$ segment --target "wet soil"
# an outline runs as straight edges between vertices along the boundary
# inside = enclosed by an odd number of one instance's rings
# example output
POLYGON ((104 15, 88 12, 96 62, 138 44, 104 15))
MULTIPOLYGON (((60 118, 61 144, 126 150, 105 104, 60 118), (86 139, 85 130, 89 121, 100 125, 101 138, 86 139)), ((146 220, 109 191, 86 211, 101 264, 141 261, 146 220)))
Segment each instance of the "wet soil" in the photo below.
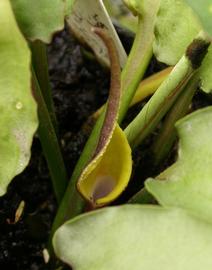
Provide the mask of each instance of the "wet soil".
MULTIPOLYGON (((32 148, 32 155, 29 165, 24 172, 15 178, 9 186, 7 194, 0 199, 0 269, 27 270, 38 270, 49 269, 44 261, 43 253, 51 226, 57 207, 51 184, 51 182, 46 164, 38 138, 35 136, 32 148), (24 212, 19 221, 15 224, 10 224, 14 219, 15 212, 21 201, 25 201, 25 207, 24 212)), ((49 59, 49 69, 57 118, 59 127, 59 135, 62 147, 64 158, 69 176, 70 176, 77 161, 88 136, 88 130, 82 129, 82 126, 91 114, 104 103, 107 97, 109 84, 109 72, 103 68, 93 59, 88 59, 81 46, 65 30, 57 34, 48 49, 49 59)), ((155 175, 160 168, 152 168, 152 157, 148 151, 156 133, 155 131, 145 142, 143 146, 138 148, 134 153, 134 161, 133 178, 127 190, 116 203, 123 203, 141 187, 146 177, 155 175)), ((204 94, 197 93, 193 106, 196 108, 209 105, 210 102, 204 94)), ((164 68, 165 67, 153 58, 148 69, 146 76, 164 68)), ((127 34, 121 30, 120 34, 128 52, 133 40, 133 36, 127 34)), ((123 125, 125 125, 134 117, 144 104, 144 102, 131 109, 123 125)), ((176 155, 175 146, 163 166, 164 167, 171 163, 176 155)))

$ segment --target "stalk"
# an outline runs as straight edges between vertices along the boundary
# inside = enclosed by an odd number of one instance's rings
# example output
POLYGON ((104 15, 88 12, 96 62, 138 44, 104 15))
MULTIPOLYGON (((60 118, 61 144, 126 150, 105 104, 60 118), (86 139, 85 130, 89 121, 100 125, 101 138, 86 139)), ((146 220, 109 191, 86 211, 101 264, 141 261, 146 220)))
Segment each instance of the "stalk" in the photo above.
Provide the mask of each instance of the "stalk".
POLYGON ((125 130, 125 133, 132 148, 138 146, 153 130, 162 118, 172 106, 177 98, 182 92, 185 86, 201 65, 202 61, 207 53, 207 50, 210 44, 207 37, 203 36, 200 36, 191 43, 187 49, 186 53, 180 60, 173 70, 168 78, 162 84, 156 92, 143 108, 133 121, 131 122, 125 130))
POLYGON ((156 73, 145 79, 140 83, 132 100, 130 104, 130 107, 142 101, 149 96, 155 93, 156 91, 163 82, 168 77, 171 72, 173 68, 174 67, 169 67, 165 69, 157 73, 156 73))
POLYGON ((199 80, 198 76, 194 76, 194 78, 190 81, 181 95, 179 96, 174 105, 170 111, 165 119, 161 129, 161 131, 158 137, 153 146, 153 150, 155 162, 156 166, 157 165, 166 157, 172 146, 176 138, 177 134, 176 135, 175 125, 176 121, 183 117, 187 112, 192 99, 197 89, 199 84, 199 80))
POLYGON ((189 80, 194 74, 194 70, 191 65, 189 61, 184 55, 179 62, 173 70, 167 80, 161 85, 157 91, 152 97, 145 105, 138 115, 135 118, 128 126, 125 130, 125 133, 132 148, 134 148, 137 146, 151 133, 158 123, 173 104, 177 97, 182 91, 189 80))
MULTIPOLYGON (((142 101, 147 97, 153 94, 167 77, 170 73, 172 71, 173 67, 169 67, 165 69, 148 77, 139 83, 139 85, 132 100, 130 104, 130 107, 142 101)), ((104 105, 96 111, 91 117, 93 120, 97 119, 103 110, 105 105, 104 105)))
POLYGON ((49 78, 48 67, 48 62, 47 57, 46 46, 43 42, 39 41, 36 41, 31 43, 31 47, 32 57, 33 67, 37 77, 43 97, 50 115, 53 124, 56 130, 57 130, 57 122, 55 113, 53 100, 52 95, 52 91, 49 78))
POLYGON ((52 181, 53 187, 58 203, 60 202, 64 194, 67 184, 67 178, 66 171, 58 140, 48 111, 47 106, 42 95, 40 87, 35 73, 32 68, 32 79, 33 93, 38 104, 38 110, 39 122, 38 133, 39 137, 45 157, 46 158, 52 181))
POLYGON ((138 86, 144 75, 153 54, 153 50, 152 47, 154 38, 153 31, 153 26, 154 28, 153 22, 150 22, 150 18, 146 18, 146 16, 143 18, 139 17, 138 22, 138 28, 135 39, 134 43, 126 64, 122 72, 121 77, 122 93, 121 106, 120 106, 118 122, 121 123, 126 113, 135 93, 138 86))

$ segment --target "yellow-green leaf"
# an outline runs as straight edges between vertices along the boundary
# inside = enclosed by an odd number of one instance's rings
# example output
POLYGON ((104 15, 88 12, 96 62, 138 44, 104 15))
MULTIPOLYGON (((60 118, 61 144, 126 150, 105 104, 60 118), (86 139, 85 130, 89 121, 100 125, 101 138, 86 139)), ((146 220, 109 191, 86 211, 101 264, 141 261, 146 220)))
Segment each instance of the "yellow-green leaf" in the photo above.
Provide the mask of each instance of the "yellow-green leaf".
POLYGON ((17 20, 20 27, 26 38, 32 41, 36 40, 40 40, 47 43, 51 41, 52 36, 55 32, 63 29, 64 25, 64 19, 66 14, 70 13, 71 8, 73 4, 74 0, 10 0, 17 20))
POLYGON ((9 0, 0 0, 0 23, 1 27, 0 36, 0 113, 1 111, 0 123, 0 196, 4 194, 9 183, 13 177, 22 172, 28 163, 30 156, 30 150, 33 136, 37 126, 37 120, 36 103, 32 96, 31 89, 30 55, 30 51, 24 38, 21 34, 17 26, 9 0))

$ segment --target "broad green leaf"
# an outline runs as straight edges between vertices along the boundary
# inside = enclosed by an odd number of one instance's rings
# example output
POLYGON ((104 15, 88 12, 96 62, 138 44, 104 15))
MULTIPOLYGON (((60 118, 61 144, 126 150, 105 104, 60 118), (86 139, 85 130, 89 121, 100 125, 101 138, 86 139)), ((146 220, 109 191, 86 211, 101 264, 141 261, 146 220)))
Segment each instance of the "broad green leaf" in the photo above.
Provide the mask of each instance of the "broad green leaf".
POLYGON ((1 27, 0 36, 0 107, 1 114, 0 121, 0 195, 3 195, 6 191, 7 186, 14 176, 22 172, 28 163, 30 156, 30 151, 33 135, 37 127, 37 121, 36 104, 32 96, 31 89, 30 56, 30 51, 26 43, 17 26, 9 0, 0 0, 0 23, 1 27))
POLYGON ((212 107, 208 107, 197 111, 177 122, 176 126, 180 139, 178 157, 179 155, 177 162, 160 174, 156 179, 148 179, 145 183, 146 188, 158 201, 162 206, 175 206, 187 209, 195 215, 211 222, 212 222, 212 165, 212 147, 211 143, 212 123, 212 107))
POLYGON ((200 22, 198 18, 191 8, 182 0, 163 0, 160 5, 155 24, 155 39, 154 43, 153 48, 154 53, 158 60, 165 63, 169 65, 175 65, 185 51, 187 47, 198 33, 201 31, 202 27, 200 22))
POLYGON ((57 31, 62 30, 64 26, 64 19, 66 15, 70 13, 71 7, 74 1, 75 0, 55 0, 51 1, 47 0, 10 0, 19 25, 26 38, 32 41, 40 40, 46 43, 50 42, 53 34, 57 31))
POLYGON ((94 207, 98 207, 107 204, 117 198, 127 185, 130 178, 132 165, 131 150, 125 135, 117 123, 118 114, 121 96, 121 86, 120 77, 121 73, 118 55, 115 45, 112 39, 107 35, 105 31, 97 27, 94 32, 104 41, 107 46, 111 61, 111 84, 107 107, 105 114, 104 122, 101 130, 100 135, 93 157, 81 173, 77 185, 78 189, 84 198, 94 207))
POLYGON ((179 209, 167 209, 157 206, 124 205, 124 206, 106 208, 83 215, 77 217, 61 226, 55 234, 53 241, 56 254, 63 261, 72 266, 74 270, 130 270, 128 269, 139 270, 145 269, 148 270, 198 270, 202 269, 207 270, 212 270, 212 258, 211 254, 212 244, 212 225, 196 218, 179 209))
POLYGON ((212 35, 212 1, 210 0, 186 0, 186 1, 195 11, 199 16, 200 17, 203 24, 205 30, 211 35, 212 35))

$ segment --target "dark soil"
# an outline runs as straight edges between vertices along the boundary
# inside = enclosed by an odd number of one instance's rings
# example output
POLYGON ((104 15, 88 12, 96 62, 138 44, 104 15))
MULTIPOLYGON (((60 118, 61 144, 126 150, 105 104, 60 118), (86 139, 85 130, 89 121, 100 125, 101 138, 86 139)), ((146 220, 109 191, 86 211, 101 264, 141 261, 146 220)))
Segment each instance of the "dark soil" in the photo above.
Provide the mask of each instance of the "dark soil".
MULTIPOLYGON (((38 138, 35 137, 32 148, 32 157, 29 165, 23 173, 15 178, 9 186, 7 194, 0 199, 0 269, 27 270, 37 270, 48 269, 43 257, 43 250, 46 244, 53 219, 57 208, 56 201, 54 196, 48 171, 38 138), (15 224, 10 224, 9 220, 13 222, 16 209, 21 201, 25 201, 25 205, 24 213, 19 221, 15 224)), ((61 33, 57 34, 48 49, 49 55, 49 69, 52 86, 55 105, 59 128, 59 135, 61 142, 63 153, 69 176, 70 176, 77 161, 88 136, 88 130, 82 129, 83 125, 91 114, 104 103, 107 97, 109 82, 109 72, 102 68, 96 61, 87 59, 81 47, 66 31, 62 31, 61 33)), ((154 134, 147 139, 142 148, 137 149, 134 154, 134 176, 128 189, 117 203, 124 202, 135 192, 141 187, 144 180, 147 176, 153 175, 158 171, 152 169, 151 157, 148 150, 154 138, 154 134), (140 179, 136 184, 134 179, 140 179)), ((206 96, 200 93, 195 96, 194 108, 209 105, 210 102, 206 96)), ((149 75, 165 67, 160 64, 153 58, 147 73, 149 75)), ((144 104, 140 104, 132 109, 130 111, 124 125, 132 119, 144 104)), ((120 31, 128 51, 132 43, 133 35, 126 39, 126 34, 120 31)), ((176 152, 173 150, 170 157, 166 160, 166 165, 173 161, 176 152)))

